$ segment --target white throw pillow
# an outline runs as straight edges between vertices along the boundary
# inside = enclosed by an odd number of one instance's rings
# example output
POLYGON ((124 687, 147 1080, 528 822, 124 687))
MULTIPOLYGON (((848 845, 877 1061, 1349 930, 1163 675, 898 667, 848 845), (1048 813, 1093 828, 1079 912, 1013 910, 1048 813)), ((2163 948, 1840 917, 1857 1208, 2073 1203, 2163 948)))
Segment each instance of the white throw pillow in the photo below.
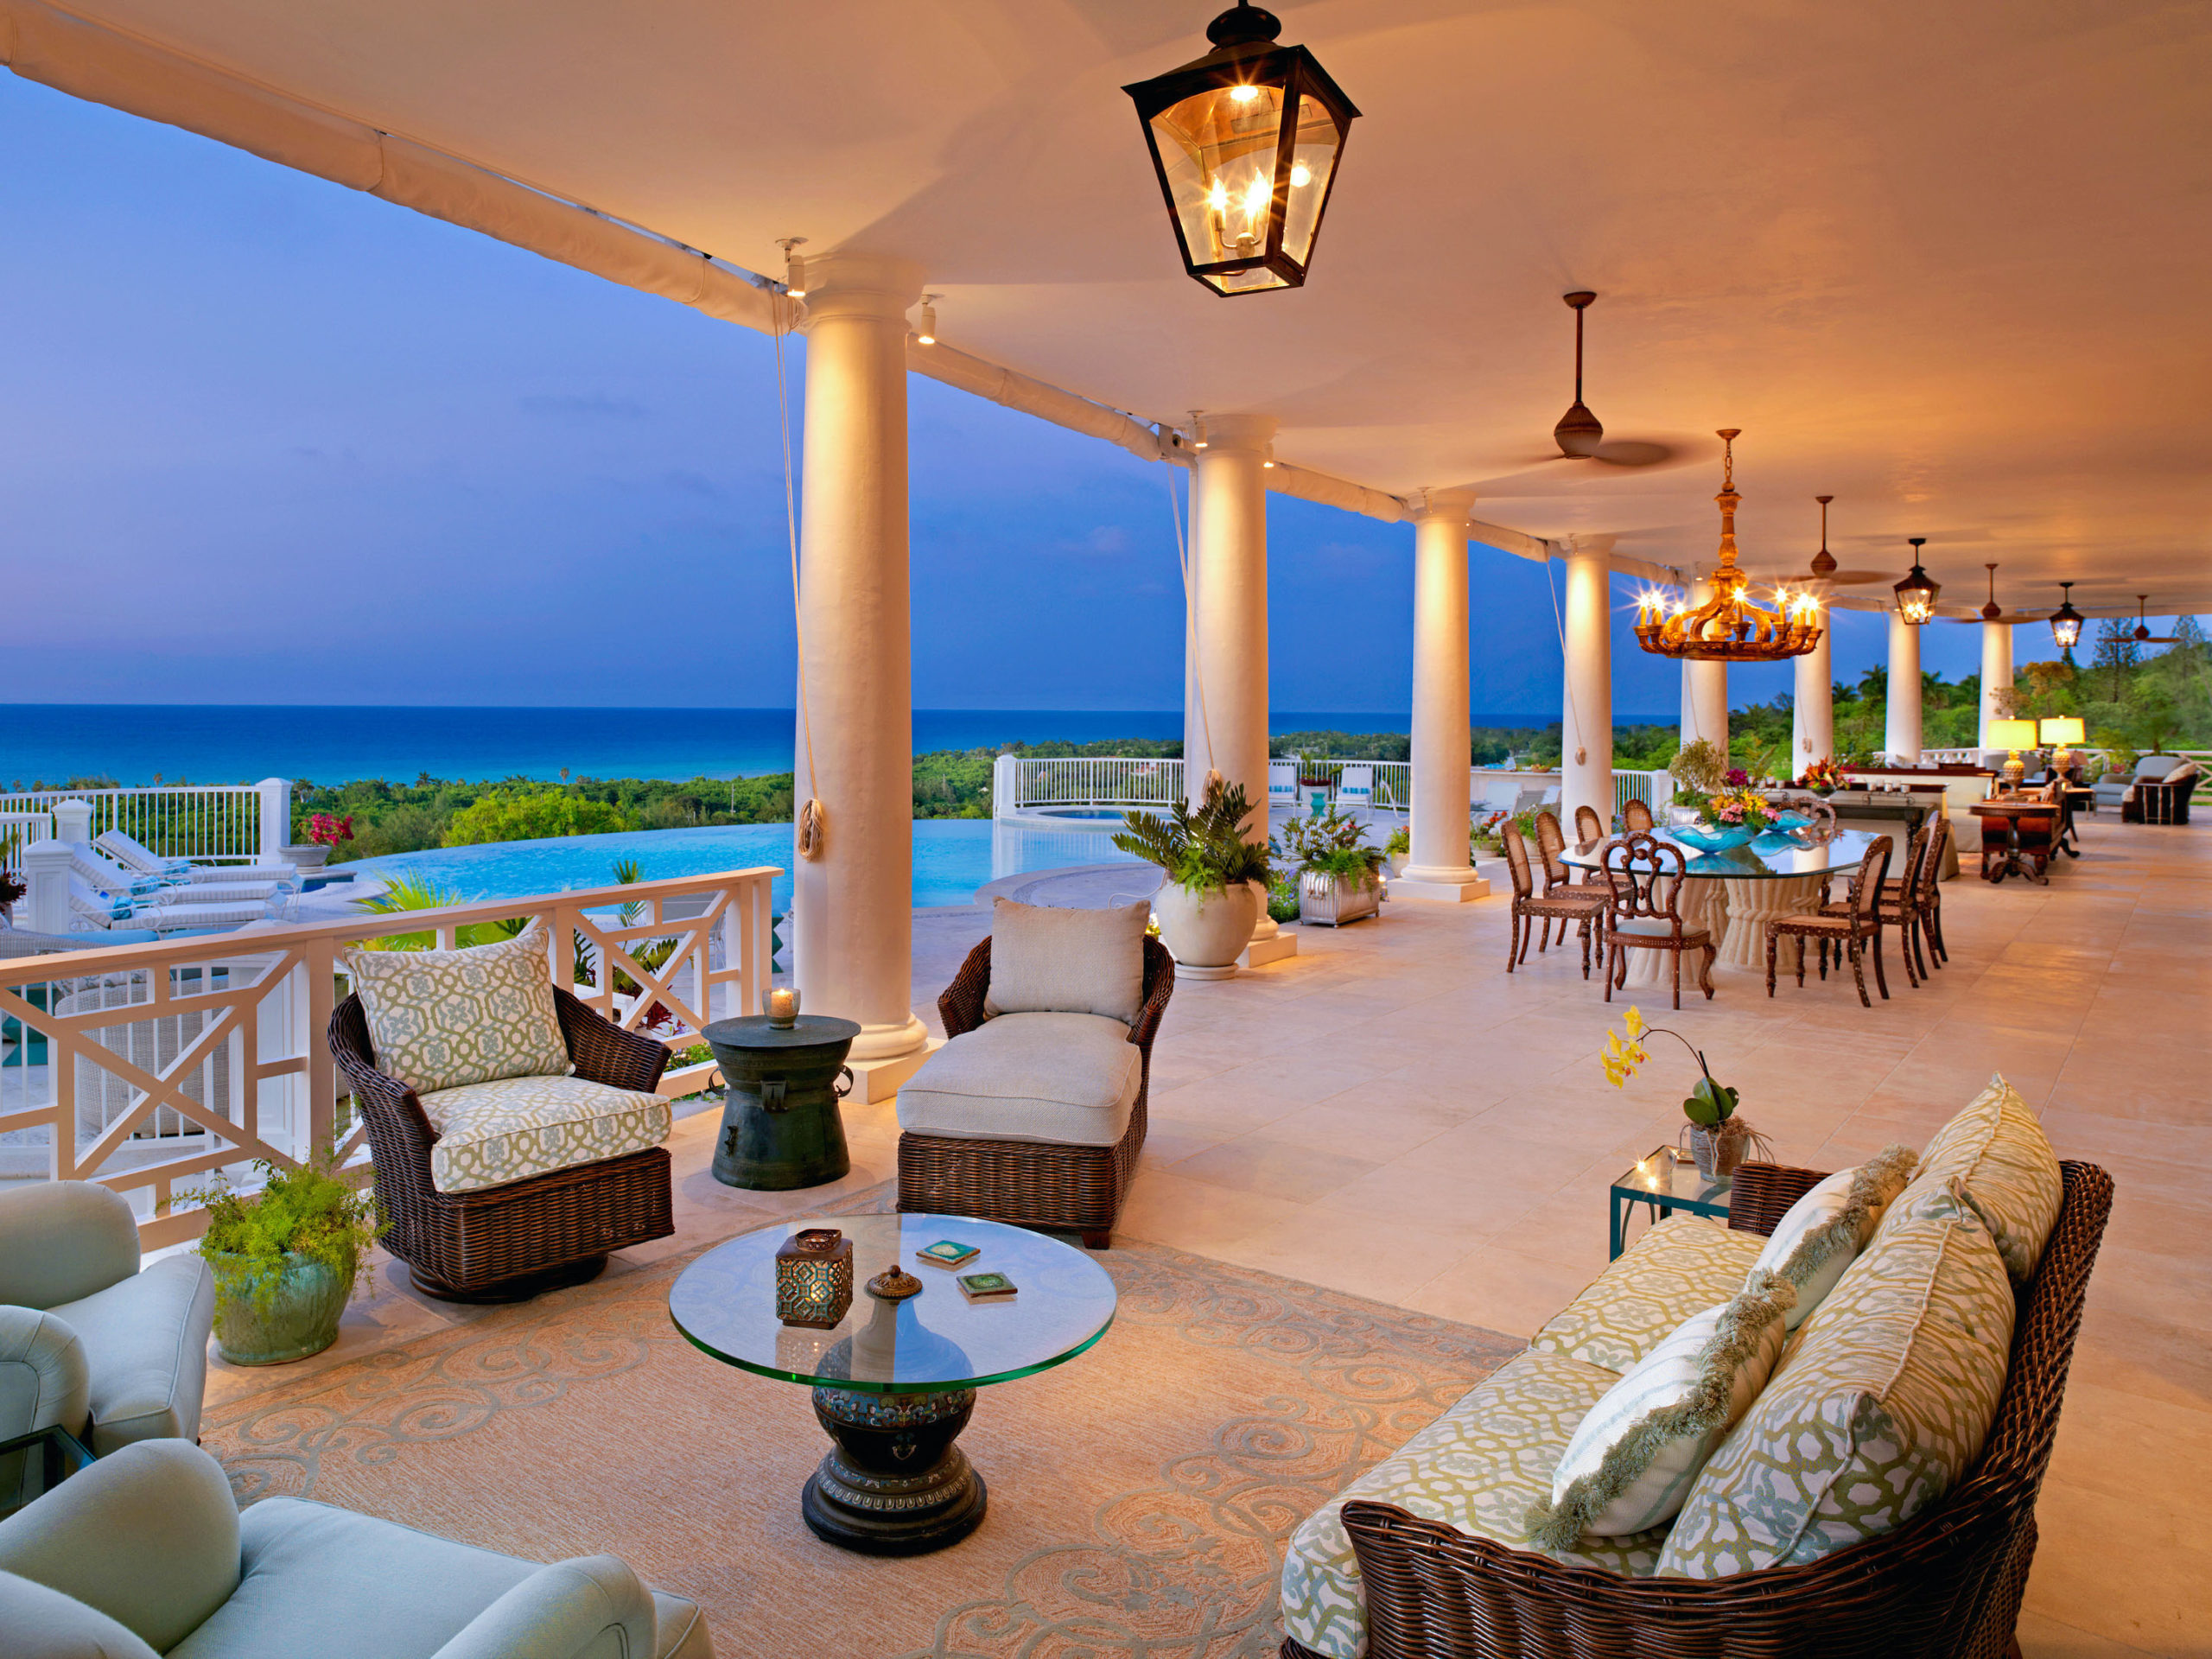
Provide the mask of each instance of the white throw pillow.
POLYGON ((1134 1025, 1144 1001, 1143 944, 1149 917, 1149 900, 1107 908, 1077 909, 1034 906, 1001 898, 994 905, 989 984, 984 1003, 987 1016, 1011 1013, 1075 1013, 1101 1015, 1134 1025))
POLYGON ((2162 781, 2167 784, 2177 784, 2197 773, 2198 766, 2194 761, 2184 761, 2166 774, 2162 781))
POLYGON ((1903 1145, 1892 1144, 1864 1165, 1840 1171, 1823 1179, 1798 1199, 1775 1228, 1754 1266, 1786 1278, 1797 1293, 1797 1301, 1787 1315, 1786 1328, 1794 1332, 1828 1294, 1873 1235, 1887 1207, 1907 1185, 1918 1155, 1903 1145))
POLYGON ((1553 1471, 1550 1502, 1534 1504, 1528 1518, 1532 1542, 1552 1548, 1573 1549, 1586 1534, 1617 1538, 1663 1524, 1679 1510, 1707 1459, 1758 1397, 1781 1357, 1785 1339, 1783 1316, 1796 1299, 1793 1287, 1776 1274, 1754 1268, 1742 1293, 1728 1302, 1691 1316, 1614 1385, 1584 1417, 1553 1471))

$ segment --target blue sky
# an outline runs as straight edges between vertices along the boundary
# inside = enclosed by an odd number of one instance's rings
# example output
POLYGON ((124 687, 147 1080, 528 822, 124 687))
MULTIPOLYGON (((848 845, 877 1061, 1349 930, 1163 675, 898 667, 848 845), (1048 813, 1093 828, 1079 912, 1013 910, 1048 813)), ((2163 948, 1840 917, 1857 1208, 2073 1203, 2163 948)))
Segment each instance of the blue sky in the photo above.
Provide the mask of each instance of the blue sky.
MULTIPOLYGON (((0 74, 0 314, 10 319, 0 371, 0 450, 10 636, 0 652, 9 701, 776 707, 789 704, 792 658, 772 346, 765 338, 234 150, 0 74)), ((1165 468, 918 378, 911 381, 915 702, 923 708, 1166 708, 1180 699, 1181 609, 1165 468)), ((1270 503, 1272 699, 1281 709, 1393 712, 1408 704, 1412 530, 1276 497, 1270 503)), ((1560 654, 1541 568, 1477 548, 1476 713, 1556 719, 1560 654)), ((1679 673, 1634 647, 1624 582, 1616 586, 1616 710, 1672 717, 1679 673)), ((1853 679, 1885 649, 1881 617, 1837 613, 1836 675, 1853 679)), ((1979 666, 1976 629, 1942 626, 1927 638, 1926 665, 1955 676, 1979 666)), ((1788 688, 1780 664, 1733 677, 1738 705, 1788 688)), ((2020 658, 2050 654, 2039 628, 2020 637, 2020 658)))

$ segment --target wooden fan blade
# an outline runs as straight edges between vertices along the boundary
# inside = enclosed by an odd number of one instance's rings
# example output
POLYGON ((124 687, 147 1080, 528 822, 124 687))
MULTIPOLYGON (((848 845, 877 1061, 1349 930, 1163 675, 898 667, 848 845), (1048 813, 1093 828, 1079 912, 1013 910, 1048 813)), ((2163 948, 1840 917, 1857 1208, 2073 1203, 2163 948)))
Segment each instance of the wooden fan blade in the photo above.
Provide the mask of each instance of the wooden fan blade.
POLYGON ((1654 466, 1673 459, 1676 453, 1673 446, 1660 442, 1631 440, 1608 440, 1599 444, 1592 458, 1609 466, 1632 467, 1654 466))

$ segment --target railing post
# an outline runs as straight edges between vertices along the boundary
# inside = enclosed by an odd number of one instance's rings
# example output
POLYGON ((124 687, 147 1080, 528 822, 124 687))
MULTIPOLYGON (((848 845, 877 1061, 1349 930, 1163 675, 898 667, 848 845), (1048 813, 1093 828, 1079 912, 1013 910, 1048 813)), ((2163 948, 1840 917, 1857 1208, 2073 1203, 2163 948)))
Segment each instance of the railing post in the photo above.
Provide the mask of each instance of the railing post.
POLYGON ((29 931, 52 935, 67 934, 70 930, 69 881, 73 850, 71 842, 59 838, 29 843, 22 851, 28 894, 29 931))
POLYGON ((257 850, 261 862, 271 864, 283 862, 283 850, 289 843, 291 818, 291 782, 272 778, 263 779, 256 787, 260 804, 259 844, 257 850))
POLYGON ((83 799, 71 798, 56 802, 52 810, 55 841, 80 846, 88 845, 91 840, 92 804, 83 799))
POLYGON ((1019 779, 1020 761, 1014 755, 1002 753, 995 759, 992 787, 994 817, 1012 817, 1021 804, 1019 779))

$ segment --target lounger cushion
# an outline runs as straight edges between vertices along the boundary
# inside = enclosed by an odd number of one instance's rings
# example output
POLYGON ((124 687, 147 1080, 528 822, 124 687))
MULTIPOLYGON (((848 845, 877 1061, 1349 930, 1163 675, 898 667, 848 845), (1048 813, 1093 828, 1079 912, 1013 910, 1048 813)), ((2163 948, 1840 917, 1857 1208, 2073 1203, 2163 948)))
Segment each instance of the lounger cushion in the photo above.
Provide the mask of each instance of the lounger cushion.
POLYGON ((1981 1452, 2005 1377, 2017 1305, 2005 1265, 1986 1230, 1961 1206, 1899 1223, 1893 1213, 1801 1331, 1763 1395, 1705 1465, 1668 1536, 1658 1573, 1707 1580, 1816 1560, 1834 1550, 1896 1529, 1945 1492, 1981 1452))
POLYGON ((662 1144, 671 1130, 671 1113, 668 1102, 655 1094, 622 1090, 568 1075, 499 1078, 422 1095, 420 1104, 440 1137, 430 1151, 432 1184, 441 1192, 455 1193, 499 1186, 535 1176, 620 1157, 662 1144))
POLYGON ((1099 1015, 1070 1012, 1001 1014, 938 1049, 897 1096, 899 1127, 906 1132, 949 1138, 1022 1141, 1061 1145, 1109 1146, 1118 1142, 1127 1128, 1142 1077, 1141 1056, 1122 1022, 1099 1015))
POLYGON ((1937 1198, 1955 1179, 1989 1231, 2015 1281, 2024 1283, 2031 1277, 2057 1217, 2063 1197, 2063 1175, 2054 1150, 2031 1108, 2001 1076, 1995 1076, 1980 1095, 1927 1142, 1915 1179, 1884 1218, 1885 1227, 1923 1213, 1923 1198, 1937 1198))
POLYGON ((1286 1554, 1280 1598, 1286 1634, 1328 1659, 1357 1659, 1366 1649, 1366 1613, 1359 1568, 1340 1516, 1340 1502, 1360 1497, 1387 1503, 1512 1548, 1542 1553, 1559 1561, 1640 1577, 1651 1574, 1666 1535, 1662 1529, 1615 1539, 1590 1537, 1573 1549, 1547 1548, 1531 1541, 1526 1521, 1534 1503, 1548 1497, 1553 1472, 1577 1425, 1621 1379, 1618 1372, 1533 1348, 1512 1358, 1429 1426, 1297 1528, 1286 1554))
POLYGON ((378 1070, 423 1094, 498 1079, 564 1075, 573 1069, 559 1024, 547 962, 546 931, 541 919, 511 941, 452 950, 350 950, 345 960, 360 996, 378 1070))
POLYGON ((1866 1163, 1828 1175, 1802 1196, 1777 1224, 1759 1254, 1757 1266, 1777 1273, 1795 1287, 1799 1298, 1786 1315, 1786 1327, 1794 1332, 1822 1301, 1873 1236, 1891 1202, 1903 1192, 1916 1162, 1916 1154, 1902 1145, 1891 1145, 1866 1163))
POLYGON ((158 1659, 158 1655, 133 1631, 95 1608, 32 1580, 0 1570, 0 1630, 7 1634, 9 1659, 158 1659))
POLYGON ((1534 1337, 1530 1346, 1624 1373, 1645 1358, 1689 1316, 1734 1297, 1759 1256, 1763 1241, 1755 1234, 1733 1230, 1709 1217, 1679 1214, 1657 1222, 1534 1337))
POLYGON ((1103 908, 1060 908, 1031 906, 1001 898, 994 905, 989 983, 985 1000, 986 1014, 1049 1012, 1092 1014, 1134 1024, 1143 1003, 1143 944, 1150 912, 1149 900, 1103 908))

